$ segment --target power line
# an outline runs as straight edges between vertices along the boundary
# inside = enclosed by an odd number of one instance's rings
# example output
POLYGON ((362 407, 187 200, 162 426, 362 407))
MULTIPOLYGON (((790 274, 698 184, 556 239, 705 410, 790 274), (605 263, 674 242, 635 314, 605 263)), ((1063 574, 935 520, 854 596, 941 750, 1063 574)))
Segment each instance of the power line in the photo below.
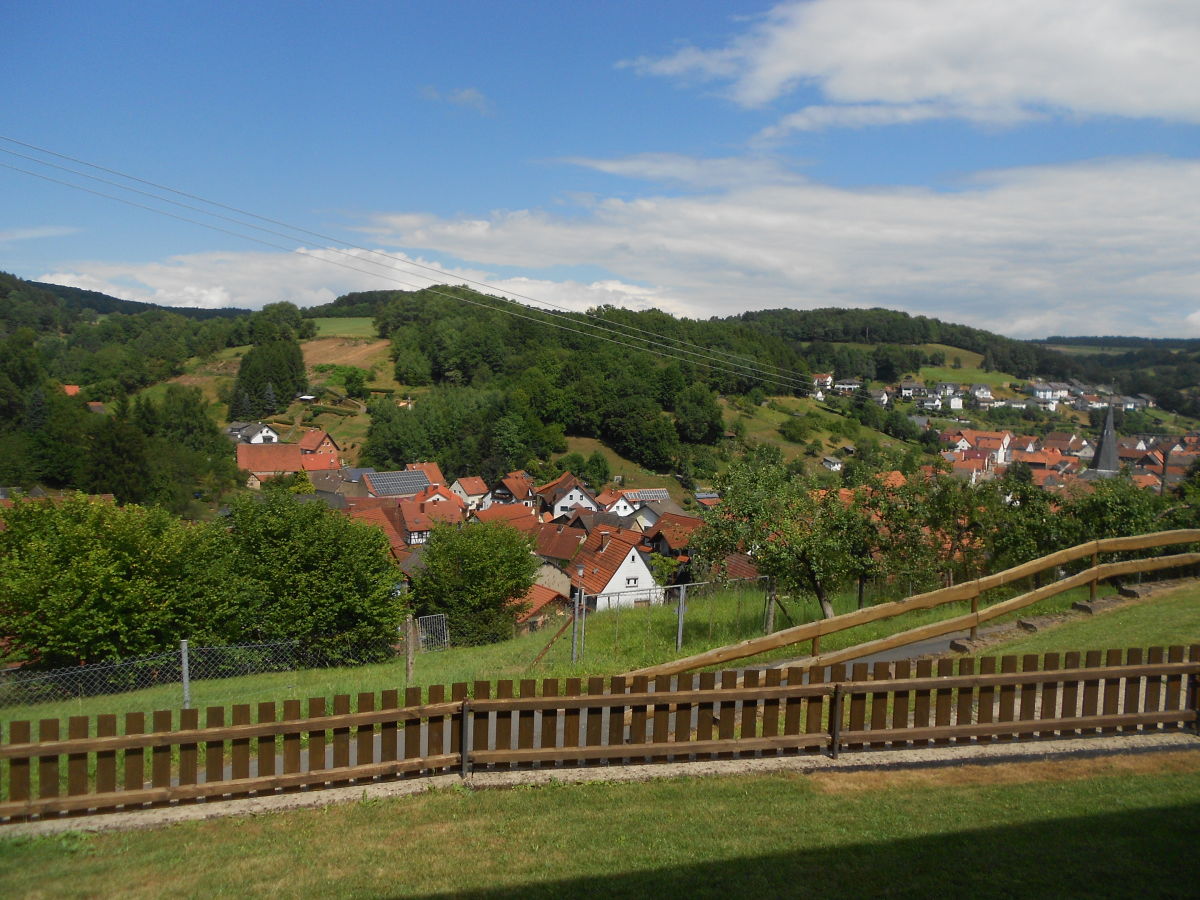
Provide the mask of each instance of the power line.
MULTIPOLYGON (((0 162, 0 167, 147 211, 290 253, 298 252, 313 259, 367 275, 386 279, 403 286, 425 291, 459 302, 502 313, 583 336, 709 369, 724 374, 741 378, 750 377, 765 383, 777 385, 789 391, 808 388, 807 383, 793 379, 784 380, 767 374, 749 373, 730 367, 736 364, 716 365, 667 351, 678 348, 655 349, 552 321, 521 313, 511 308, 515 306, 552 317, 569 319, 570 317, 544 310, 522 306, 514 301, 501 300, 508 306, 498 306, 439 290, 435 287, 402 280, 391 271, 385 272, 371 271, 319 255, 303 248, 297 249, 210 223, 154 207, 128 199, 6 163, 0 162)), ((379 267, 386 264, 369 259, 363 260, 352 253, 334 248, 329 248, 332 252, 379 267)), ((138 191, 136 192, 166 202, 173 202, 168 199, 138 191)), ((630 336, 634 339, 654 343, 647 339, 630 336)), ((87 177, 92 177, 81 173, 72 173, 87 177)))
MULTIPOLYGON (((574 321, 579 315, 594 321, 591 327, 652 344, 675 343, 679 352, 720 363, 726 372, 732 367, 739 377, 761 378, 776 384, 790 384, 792 389, 809 390, 809 384, 792 376, 786 368, 731 352, 703 346, 680 338, 664 335, 633 325, 611 321, 592 312, 575 313, 563 306, 497 287, 486 282, 458 276, 441 269, 380 251, 359 247, 343 240, 202 197, 6 136, 0 135, 1 140, 45 154, 221 209, 346 247, 358 252, 384 257, 398 264, 422 269, 452 279, 498 291, 527 301, 567 312, 574 321)), ((296 241, 295 235, 283 233, 121 184, 0 147, 4 153, 127 191, 280 237, 296 241)), ((538 309, 548 316, 560 315, 545 309, 538 309)))

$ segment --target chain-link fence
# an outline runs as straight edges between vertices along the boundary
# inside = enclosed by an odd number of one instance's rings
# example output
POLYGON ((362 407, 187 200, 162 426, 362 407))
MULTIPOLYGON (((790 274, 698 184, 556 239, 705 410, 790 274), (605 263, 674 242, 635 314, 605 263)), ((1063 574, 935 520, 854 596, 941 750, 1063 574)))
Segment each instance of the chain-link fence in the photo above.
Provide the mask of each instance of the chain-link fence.
POLYGON ((0 671, 0 707, 54 703, 104 695, 118 694, 168 685, 180 685, 183 706, 189 705, 191 682, 227 679, 267 673, 329 668, 364 661, 382 661, 394 656, 398 649, 390 645, 373 647, 345 646, 335 642, 307 643, 288 641, 204 647, 182 641, 178 650, 138 658, 51 670, 15 669, 0 671))
POLYGON ((760 577, 722 582, 698 582, 661 588, 633 590, 596 596, 587 595, 578 633, 573 635, 577 643, 577 658, 599 663, 609 654, 628 660, 641 658, 656 660, 709 648, 763 634, 767 626, 768 599, 770 595, 770 578, 760 577))

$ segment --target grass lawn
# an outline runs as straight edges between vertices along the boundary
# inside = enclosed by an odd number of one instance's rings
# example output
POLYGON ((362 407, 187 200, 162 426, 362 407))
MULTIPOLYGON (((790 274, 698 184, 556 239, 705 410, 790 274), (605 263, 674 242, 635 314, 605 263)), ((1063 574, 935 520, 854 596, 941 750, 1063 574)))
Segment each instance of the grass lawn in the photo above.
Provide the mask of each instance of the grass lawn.
POLYGON ((352 338, 377 338, 377 334, 374 325, 374 320, 369 317, 332 317, 312 319, 317 324, 317 338, 337 337, 352 338))
POLYGON ((1200 585, 1192 584, 1164 594, 1087 617, 1072 620, 1042 631, 988 648, 987 655, 1027 654, 1088 649, 1145 648, 1153 646, 1188 645, 1200 643, 1200 585))
POLYGON ((622 476, 621 488, 665 488, 676 503, 682 505, 684 498, 690 493, 682 487, 677 479, 668 475, 658 475, 643 468, 636 463, 620 455, 603 443, 593 438, 579 437, 567 437, 567 452, 579 452, 586 458, 598 449, 608 460, 612 476, 622 476))
POLYGON ((899 896, 1058 897, 1193 896, 1200 865, 1193 841, 1200 830, 1200 753, 1178 753, 1156 760, 1116 760, 961 768, 943 771, 793 774, 566 785, 487 791, 456 789, 314 809, 189 823, 136 832, 0 839, 0 880, 8 897, 290 896, 640 897, 899 896))

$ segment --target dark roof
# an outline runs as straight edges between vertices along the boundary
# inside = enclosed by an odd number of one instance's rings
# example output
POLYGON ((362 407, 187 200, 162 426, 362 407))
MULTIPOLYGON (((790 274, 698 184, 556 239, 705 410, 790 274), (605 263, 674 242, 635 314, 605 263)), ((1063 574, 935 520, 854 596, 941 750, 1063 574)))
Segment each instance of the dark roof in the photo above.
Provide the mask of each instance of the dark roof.
POLYGON ((377 496, 409 496, 414 495, 430 484, 429 480, 425 472, 418 470, 404 470, 388 472, 372 472, 364 475, 373 494, 377 496))
POLYGON ((1098 473, 1111 474, 1117 474, 1120 470, 1120 462, 1118 454, 1118 443, 1116 438, 1113 417, 1113 407, 1109 405, 1103 431, 1093 459, 1092 469, 1098 473))

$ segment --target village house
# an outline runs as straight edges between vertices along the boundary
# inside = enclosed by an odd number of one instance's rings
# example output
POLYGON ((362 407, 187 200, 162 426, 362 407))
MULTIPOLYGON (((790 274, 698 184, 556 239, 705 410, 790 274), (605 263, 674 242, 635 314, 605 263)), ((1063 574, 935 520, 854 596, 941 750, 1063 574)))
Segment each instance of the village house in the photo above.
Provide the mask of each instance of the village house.
POLYGON ((259 422, 252 423, 240 422, 231 422, 225 430, 225 435, 235 442, 250 444, 263 444, 280 443, 279 434, 269 425, 259 422))
POLYGON ((600 610, 662 602, 663 595, 638 547, 642 536, 638 533, 607 527, 594 529, 582 545, 572 567, 580 574, 572 574, 573 581, 581 578, 589 608, 600 610))
POLYGON ((320 429, 307 431, 298 442, 302 455, 318 455, 327 456, 337 460, 340 468, 342 464, 339 456, 341 449, 332 436, 320 429))
POLYGON ((534 482, 531 476, 522 470, 516 470, 505 475, 498 484, 493 487, 480 504, 479 509, 485 510, 494 505, 502 505, 519 504, 534 510, 539 500, 534 492, 534 482))
POLYGON ((395 471, 366 473, 361 477, 368 495, 375 497, 411 498, 423 489, 429 486, 430 482, 425 472, 420 470, 406 469, 395 471))
POLYGON ((522 635, 538 631, 555 624, 571 611, 572 601, 560 591, 535 583, 526 594, 516 600, 513 605, 522 611, 516 615, 516 633, 522 635))
POLYGON ((487 484, 482 478, 475 476, 468 476, 457 479, 451 487, 451 491, 457 495, 464 503, 469 511, 473 511, 479 508, 488 492, 487 484))
POLYGON ((593 512, 600 509, 600 504, 583 483, 570 472, 565 472, 557 478, 535 489, 535 493, 540 500, 543 510, 555 518, 566 515, 573 509, 579 507, 593 512))

